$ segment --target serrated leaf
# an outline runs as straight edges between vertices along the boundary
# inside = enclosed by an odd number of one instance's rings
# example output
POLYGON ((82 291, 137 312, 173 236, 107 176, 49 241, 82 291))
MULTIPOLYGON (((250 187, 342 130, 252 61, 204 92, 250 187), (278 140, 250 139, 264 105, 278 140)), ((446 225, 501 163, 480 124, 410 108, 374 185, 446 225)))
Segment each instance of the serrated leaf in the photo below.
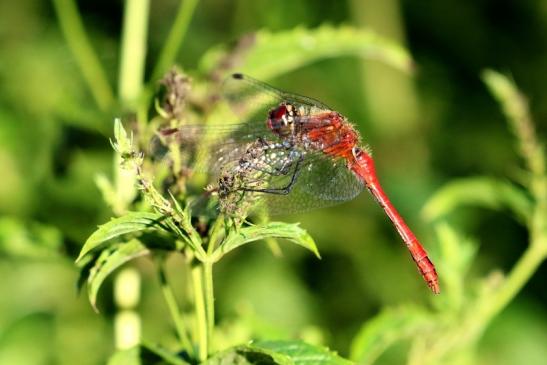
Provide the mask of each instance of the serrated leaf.
POLYGON ((258 341, 251 344, 253 348, 258 348, 271 351, 286 356, 296 365, 350 365, 355 364, 351 361, 343 358, 336 353, 328 349, 328 348, 315 346, 301 341, 258 341))
MULTIPOLYGON (((261 31, 257 32, 251 47, 240 55, 241 61, 238 65, 238 69, 259 79, 268 79, 286 73, 310 63, 321 59, 352 55, 380 60, 396 68, 407 72, 412 70, 412 60, 408 52, 402 47, 394 42, 380 36, 371 30, 361 29, 346 26, 336 27, 325 25, 314 29, 297 28, 287 31, 273 33, 268 31, 261 31)), ((227 53, 217 48, 212 50, 205 54, 199 68, 205 73, 212 70, 227 53)))
POLYGON ((88 279, 88 297, 92 306, 96 311, 96 300, 99 289, 106 278, 116 269, 125 263, 135 258, 149 254, 150 250, 138 240, 134 239, 126 243, 119 244, 111 249, 102 251, 91 270, 88 279))
POLYGON ((292 224, 280 222, 267 222, 269 223, 244 227, 237 230, 233 230, 214 253, 213 259, 217 260, 227 253, 245 244, 269 238, 285 239, 309 250, 315 254, 319 259, 320 257, 317 247, 312 237, 297 224, 292 224))
POLYGON ((100 226, 87 240, 82 248, 80 253, 76 261, 77 263, 87 254, 101 246, 105 242, 114 238, 125 234, 137 232, 152 228, 163 228, 161 223, 164 218, 161 214, 144 212, 130 212, 120 218, 114 218, 107 223, 100 226))
POLYGON ((423 333, 426 328, 430 325, 433 319, 430 314, 419 308, 415 307, 401 307, 403 308, 385 310, 372 319, 366 322, 359 331, 352 342, 350 349, 350 359, 361 365, 371 364, 394 343, 409 338, 418 333, 423 333))
POLYGON ((509 209, 519 221, 525 223, 529 220, 532 208, 532 204, 526 193, 514 185, 508 182, 487 177, 474 177, 455 180, 449 183, 437 191, 429 200, 422 211, 425 218, 431 221, 436 220, 463 206, 471 206, 484 207, 497 210, 504 209, 509 209))
POLYGON ((169 352, 157 346, 146 344, 147 345, 142 344, 132 348, 118 351, 112 355, 106 365, 163 365, 167 364, 178 365, 189 365, 189 363, 169 352))
POLYGON ((213 356, 205 362, 205 365, 228 365, 226 364, 235 365, 294 365, 294 363, 288 356, 271 350, 258 348, 251 345, 244 345, 229 349, 213 356))

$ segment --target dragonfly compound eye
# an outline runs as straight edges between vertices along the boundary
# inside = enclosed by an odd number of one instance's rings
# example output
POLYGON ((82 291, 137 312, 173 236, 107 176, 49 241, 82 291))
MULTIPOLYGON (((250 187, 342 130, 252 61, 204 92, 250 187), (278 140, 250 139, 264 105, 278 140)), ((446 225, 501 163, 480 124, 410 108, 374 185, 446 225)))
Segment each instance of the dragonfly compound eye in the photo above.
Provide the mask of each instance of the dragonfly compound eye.
POLYGON ((268 122, 268 126, 272 131, 278 135, 282 136, 286 136, 291 134, 294 130, 295 110, 294 106, 290 104, 283 103, 278 106, 270 111, 269 116, 268 122))
POLYGON ((361 148, 357 147, 353 147, 352 149, 352 153, 355 159, 358 160, 361 156, 362 152, 363 152, 361 148))

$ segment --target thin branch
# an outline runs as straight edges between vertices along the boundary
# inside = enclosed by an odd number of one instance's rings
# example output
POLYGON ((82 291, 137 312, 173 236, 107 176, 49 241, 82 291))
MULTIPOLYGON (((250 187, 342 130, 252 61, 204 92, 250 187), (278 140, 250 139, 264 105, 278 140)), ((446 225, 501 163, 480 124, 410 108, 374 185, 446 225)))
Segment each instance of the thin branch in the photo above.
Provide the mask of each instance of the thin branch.
POLYGON ((146 47, 148 23, 149 4, 149 0, 126 0, 124 14, 119 76, 119 94, 120 98, 124 104, 129 105, 136 102, 141 93, 144 76, 144 70, 146 55, 146 47))
POLYGON ((199 358, 201 362, 205 361, 207 358, 209 346, 208 339, 208 330, 206 309, 203 280, 203 266, 200 264, 196 264, 191 271, 194 293, 195 306, 197 326, 199 349, 199 358))
POLYGON ((75 3, 73 0, 53 0, 54 7, 62 32, 86 82, 100 110, 105 111, 114 104, 114 97, 112 89, 109 83, 105 72, 97 56, 92 47, 84 28, 83 23, 75 3))
POLYGON ((184 0, 180 3, 176 18, 163 48, 160 54, 159 58, 152 75, 152 80, 157 80, 172 66, 186 33, 194 11, 199 0, 184 0))

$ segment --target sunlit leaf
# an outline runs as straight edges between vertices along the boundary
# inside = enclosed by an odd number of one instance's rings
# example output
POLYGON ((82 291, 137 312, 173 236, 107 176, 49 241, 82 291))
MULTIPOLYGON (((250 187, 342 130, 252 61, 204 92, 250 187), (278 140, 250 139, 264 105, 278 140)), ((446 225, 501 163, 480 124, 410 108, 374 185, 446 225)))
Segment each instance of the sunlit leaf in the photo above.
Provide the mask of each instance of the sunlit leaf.
POLYGON ((101 246, 105 242, 111 239, 125 234, 137 232, 149 229, 158 229, 163 228, 162 223, 163 218, 162 214, 143 212, 131 212, 119 218, 114 218, 106 224, 100 226, 86 241, 76 261, 77 263, 87 254, 101 246))
POLYGON ((99 289, 106 278, 116 269, 125 263, 135 258, 149 254, 150 250, 138 240, 134 239, 126 243, 122 243, 115 246, 111 249, 104 250, 99 256, 91 270, 88 280, 88 296, 91 304, 96 310, 96 299, 99 289))
MULTIPOLYGON (((321 59, 352 55, 373 59, 377 59, 396 68, 407 72, 412 69, 412 60, 408 52, 401 46, 381 36, 370 30, 360 29, 346 26, 336 27, 325 25, 315 29, 297 28, 287 31, 272 33, 268 31, 261 31, 257 33, 253 43, 237 57, 242 61, 237 65, 238 69, 259 79, 268 79, 286 73, 310 63, 321 59)), ((200 67, 203 72, 211 71, 227 55, 223 49, 213 49, 203 57, 200 67)))
POLYGON ((258 341, 252 343, 252 347, 268 350, 286 356, 296 365, 350 365, 354 363, 340 356, 327 348, 311 345, 301 341, 258 341))
POLYGON ((115 119, 114 124, 114 141, 112 144, 115 150, 122 155, 133 151, 133 146, 132 135, 128 136, 127 132, 126 132, 120 119, 115 119))
POLYGON ((502 209, 508 209, 514 213, 515 217, 524 223, 528 221, 531 213, 532 205, 530 200, 526 193, 514 185, 508 182, 487 177, 472 177, 452 181, 437 191, 428 201, 423 210, 423 214, 427 220, 433 221, 440 218, 463 206, 471 206, 482 207, 499 210, 502 209))
POLYGON ((319 257, 320 255, 313 239, 306 231, 300 228, 298 224, 293 224, 278 222, 271 222, 263 224, 250 226, 231 231, 227 238, 223 242, 221 246, 215 251, 214 258, 218 260, 225 254, 242 245, 253 242, 270 238, 284 239, 301 246, 309 250, 319 257))
POLYGON ((410 338, 417 333, 423 333, 434 319, 427 312, 420 308, 414 307, 404 307, 396 309, 389 309, 385 310, 372 319, 366 322, 360 330, 352 342, 350 352, 350 358, 354 361, 361 365, 371 364, 391 346, 395 343, 402 340, 410 338))
POLYGON ((176 365, 189 365, 189 363, 169 352, 157 346, 148 344, 141 344, 141 345, 125 350, 120 350, 113 354, 107 363, 107 365, 163 365, 167 364, 176 365))
POLYGON ((214 356, 204 363, 207 365, 222 365, 226 364, 249 365, 293 365, 294 363, 289 357, 270 350, 258 348, 251 345, 247 346, 240 346, 226 350, 214 356))

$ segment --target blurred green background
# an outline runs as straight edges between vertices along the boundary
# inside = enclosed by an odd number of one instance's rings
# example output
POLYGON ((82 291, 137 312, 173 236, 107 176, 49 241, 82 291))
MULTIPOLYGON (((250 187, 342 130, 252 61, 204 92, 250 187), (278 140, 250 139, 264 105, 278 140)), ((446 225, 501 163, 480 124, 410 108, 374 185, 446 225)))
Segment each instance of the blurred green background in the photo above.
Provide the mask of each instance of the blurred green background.
MULTIPOLYGON (((243 35, 260 30, 279 32, 301 27, 313 29, 323 25, 365 27, 406 46, 416 62, 412 76, 376 61, 349 57, 323 59, 268 81, 277 87, 320 99, 353 120, 373 149, 379 175, 386 191, 434 258, 439 255, 434 232, 421 215, 421 207, 438 188, 453 178, 477 175, 519 179, 521 169, 514 142, 500 109, 479 78, 484 67, 509 73, 529 99, 540 137, 547 133, 547 2, 539 0, 487 1, 384 1, 200 0, 175 62, 184 70, 196 70, 203 54, 213 46, 234 44, 243 35)), ((85 238, 112 215, 94 182, 97 173, 113 174, 113 152, 108 141, 114 117, 123 112, 116 108, 98 108, 59 27, 53 5, 49 1, 23 0, 0 3, 0 163, 2 174, 0 189, 0 364, 103 364, 113 350, 113 304, 111 285, 102 289, 99 306, 101 315, 94 313, 85 296, 76 293, 78 271, 73 262, 85 238)), ((368 193, 344 205, 286 218, 301 223, 316 240, 323 258, 319 261, 307 252, 283 244, 284 258, 275 258, 264 245, 249 246, 230 256, 215 268, 216 304, 222 330, 233 334, 251 327, 274 338, 297 336, 326 344, 347 356, 351 340, 363 323, 384 308, 405 303, 427 304, 432 298, 393 228, 368 193)), ((547 268, 543 265, 511 305, 491 324, 478 346, 477 364, 543 364, 547 356, 547 268)), ((455 217, 463 234, 474 237, 481 244, 470 277, 483 276, 495 270, 508 271, 526 247, 527 231, 502 211, 462 208, 455 217)), ((120 40, 124 3, 120 1, 78 1, 78 6, 89 36, 112 85, 117 84, 120 40)), ((143 259, 135 263, 143 277, 142 298, 138 308, 143 321, 142 338, 169 346, 174 336, 150 261, 143 259)), ((179 2, 160 0, 151 3, 146 71, 149 78, 171 25, 179 2)), ((378 363, 398 364, 407 348, 396 347, 378 363)), ((169 262, 174 283, 182 282, 176 260, 169 262)))

